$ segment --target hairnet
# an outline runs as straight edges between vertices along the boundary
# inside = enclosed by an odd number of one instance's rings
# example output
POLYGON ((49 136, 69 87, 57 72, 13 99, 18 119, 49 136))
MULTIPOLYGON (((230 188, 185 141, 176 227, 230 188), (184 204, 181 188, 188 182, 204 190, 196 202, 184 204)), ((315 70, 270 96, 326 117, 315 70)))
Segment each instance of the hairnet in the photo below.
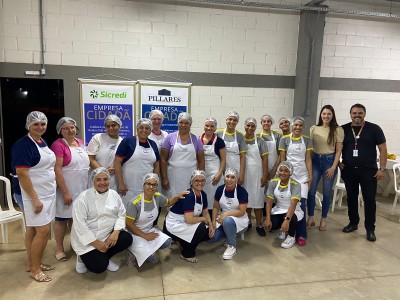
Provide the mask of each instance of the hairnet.
POLYGON ((209 122, 213 122, 216 129, 217 127, 217 120, 213 117, 208 117, 205 121, 205 123, 209 122))
POLYGON ((181 112, 178 116, 178 122, 180 122, 182 120, 187 120, 191 125, 192 123, 192 118, 190 114, 186 112, 181 112))
POLYGON ((256 126, 254 127, 257 127, 257 123, 256 119, 252 117, 249 117, 245 119, 244 124, 245 125, 247 125, 248 123, 252 123, 256 126))
POLYGON ((94 180, 99 174, 103 173, 107 175, 107 176, 109 180, 111 176, 110 175, 109 171, 104 167, 100 167, 95 169, 91 172, 90 178, 90 182, 94 182, 94 180))
POLYGON ((277 169, 279 173, 281 167, 287 167, 290 173, 291 176, 293 173, 293 166, 290 162, 286 161, 284 161, 280 163, 277 169))
POLYGON ((69 117, 63 117, 57 122, 56 129, 57 133, 60 134, 61 130, 64 125, 64 124, 68 123, 72 123, 75 127, 76 125, 76 121, 73 119, 69 117))
POLYGON ((296 124, 294 123, 300 120, 303 125, 305 122, 304 118, 300 116, 295 116, 292 121, 291 124, 292 125, 296 124))
POLYGON ((290 124, 292 120, 290 120, 292 119, 286 116, 283 116, 285 117, 281 117, 279 120, 279 123, 282 121, 286 120, 289 121, 290 124))
POLYGON ((239 120, 239 114, 235 111, 230 111, 227 116, 226 119, 230 118, 228 117, 233 117, 237 118, 238 122, 239 120))
POLYGON ((45 122, 47 125, 48 121, 48 120, 45 114, 39 111, 33 111, 29 113, 26 118, 26 123, 25 127, 28 131, 29 129, 29 128, 33 123, 40 122, 45 122))
POLYGON ((122 122, 118 116, 113 114, 111 115, 109 115, 105 118, 104 123, 105 125, 108 121, 112 121, 116 123, 121 127, 122 126, 122 122))
POLYGON ((261 122, 266 118, 270 120, 272 125, 273 124, 275 123, 275 122, 273 118, 269 115, 268 114, 264 114, 261 118, 261 122))
POLYGON ((230 175, 234 175, 237 179, 238 177, 238 172, 235 168, 229 167, 225 170, 225 172, 224 176, 230 175))
POLYGON ((150 113, 149 118, 150 119, 155 115, 160 115, 163 121, 164 117, 164 115, 160 110, 154 109, 156 110, 152 110, 150 113))
POLYGON ((196 176, 200 176, 204 177, 205 180, 206 178, 206 176, 204 171, 202 170, 194 170, 192 173, 192 174, 190 178, 190 184, 192 184, 192 182, 196 176))
POLYGON ((147 173, 143 178, 143 184, 145 184, 145 182, 149 179, 156 179, 158 184, 159 180, 159 176, 157 174, 153 173, 147 173))
POLYGON ((137 128, 141 125, 143 124, 149 126, 151 130, 153 126, 152 127, 152 123, 150 119, 146 118, 141 118, 137 121, 136 125, 136 129, 137 128))

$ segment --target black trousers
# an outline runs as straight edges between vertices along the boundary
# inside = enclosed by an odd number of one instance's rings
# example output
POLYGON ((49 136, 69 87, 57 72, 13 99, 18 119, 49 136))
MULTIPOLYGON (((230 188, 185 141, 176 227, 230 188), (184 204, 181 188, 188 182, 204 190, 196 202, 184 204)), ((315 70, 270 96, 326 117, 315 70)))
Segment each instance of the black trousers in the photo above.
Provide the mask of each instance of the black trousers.
POLYGON ((181 255, 186 258, 191 258, 196 256, 196 249, 198 245, 200 242, 209 240, 209 230, 203 222, 201 222, 197 228, 193 237, 190 243, 172 234, 167 230, 165 222, 164 223, 164 227, 163 232, 171 237, 174 241, 178 241, 180 244, 182 248, 181 255))
POLYGON ((367 231, 375 230, 376 212, 376 201, 377 181, 375 177, 374 177, 377 171, 376 169, 364 168, 345 167, 342 171, 341 176, 345 184, 346 190, 347 191, 348 213, 350 224, 357 226, 360 220, 358 210, 358 204, 359 186, 360 184, 364 203, 365 220, 364 225, 367 231))
MULTIPOLYGON (((273 230, 280 229, 285 217, 286 217, 286 213, 282 214, 277 214, 271 215, 271 220, 272 226, 271 230, 273 230)), ((289 226, 288 235, 292 237, 294 237, 296 233, 296 231, 298 220, 296 215, 294 213, 290 221, 289 226)))
POLYGON ((116 254, 128 248, 132 243, 132 235, 125 231, 121 231, 118 238, 117 243, 112 247, 108 249, 105 253, 101 252, 96 249, 93 250, 80 256, 82 261, 86 266, 88 270, 94 273, 98 274, 104 272, 107 268, 110 258, 116 254))

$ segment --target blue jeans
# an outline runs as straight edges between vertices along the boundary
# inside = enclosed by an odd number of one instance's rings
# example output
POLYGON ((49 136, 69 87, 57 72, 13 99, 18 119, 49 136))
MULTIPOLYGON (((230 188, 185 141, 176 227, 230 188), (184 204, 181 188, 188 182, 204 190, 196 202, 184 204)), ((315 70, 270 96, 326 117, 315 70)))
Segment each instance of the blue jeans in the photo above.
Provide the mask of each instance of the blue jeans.
POLYGON ((327 179, 325 175, 327 170, 332 167, 335 158, 335 154, 319 155, 313 152, 312 159, 313 180, 309 190, 307 204, 308 216, 314 216, 315 201, 315 197, 317 190, 318 184, 322 176, 323 184, 323 194, 322 209, 322 213, 321 217, 326 218, 328 213, 332 197, 333 190, 332 189, 335 179, 337 173, 337 169, 335 172, 333 178, 327 179))
POLYGON ((239 235, 247 230, 247 228, 246 228, 241 231, 237 233, 236 232, 237 229, 236 224, 233 218, 228 216, 229 217, 225 217, 221 226, 216 229, 214 237, 207 242, 209 242, 213 243, 214 242, 220 241, 222 239, 226 238, 228 244, 236 248, 236 236, 239 235))
POLYGON ((298 220, 296 231, 296 239, 298 239, 300 237, 307 238, 306 218, 306 200, 305 198, 301 198, 301 208, 304 214, 304 216, 299 222, 298 220))

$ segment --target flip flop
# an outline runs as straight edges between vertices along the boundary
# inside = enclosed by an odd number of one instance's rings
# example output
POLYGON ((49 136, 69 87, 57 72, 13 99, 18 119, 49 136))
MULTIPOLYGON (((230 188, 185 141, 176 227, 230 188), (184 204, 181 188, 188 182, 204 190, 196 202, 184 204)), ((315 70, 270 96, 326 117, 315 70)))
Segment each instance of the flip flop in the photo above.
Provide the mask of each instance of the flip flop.
POLYGON ((327 229, 327 227, 326 222, 321 222, 319 227, 319 231, 326 231, 327 229))
POLYGON ((50 282, 52 280, 49 276, 42 272, 40 272, 35 275, 30 274, 29 276, 33 279, 38 282, 50 282))
POLYGON ((197 263, 198 261, 199 260, 195 257, 187 258, 182 255, 180 255, 180 258, 190 263, 197 263))
MULTIPOLYGON (((40 267, 42 271, 51 271, 55 269, 56 268, 52 266, 47 264, 40 264, 40 267)), ((30 272, 31 272, 31 269, 28 269, 25 271, 30 272)))
POLYGON ((57 261, 62 262, 64 262, 68 260, 68 259, 65 253, 63 252, 59 252, 61 253, 57 253, 56 252, 55 257, 57 260, 57 261))

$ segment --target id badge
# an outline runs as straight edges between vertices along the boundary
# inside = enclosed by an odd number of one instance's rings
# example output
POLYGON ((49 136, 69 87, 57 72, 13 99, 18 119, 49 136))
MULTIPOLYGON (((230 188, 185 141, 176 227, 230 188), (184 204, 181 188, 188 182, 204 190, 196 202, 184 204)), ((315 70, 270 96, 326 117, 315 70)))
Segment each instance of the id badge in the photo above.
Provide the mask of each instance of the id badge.
POLYGON ((353 157, 358 157, 358 149, 354 149, 353 152, 353 157))

